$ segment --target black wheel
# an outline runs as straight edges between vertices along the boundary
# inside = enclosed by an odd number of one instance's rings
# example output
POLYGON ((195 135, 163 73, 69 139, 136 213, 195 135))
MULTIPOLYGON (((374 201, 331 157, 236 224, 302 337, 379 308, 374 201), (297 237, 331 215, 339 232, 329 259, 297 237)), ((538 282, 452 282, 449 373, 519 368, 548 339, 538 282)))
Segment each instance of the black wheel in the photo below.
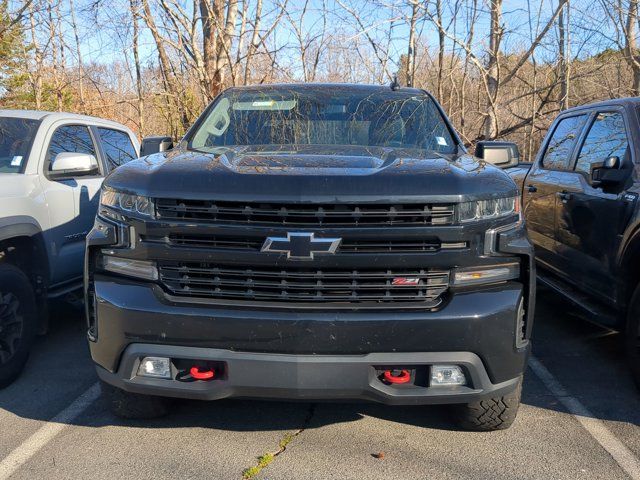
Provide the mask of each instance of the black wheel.
POLYGON ((520 403, 522 384, 522 377, 520 377, 516 388, 504 396, 486 399, 468 404, 452 406, 456 421, 462 429, 473 431, 488 431, 503 430, 509 428, 515 420, 520 403))
POLYGON ((161 417, 169 414, 171 403, 171 399, 167 398, 127 392, 123 390, 101 381, 101 389, 102 397, 113 414, 119 417, 129 419, 148 419, 161 417))
POLYGON ((637 387, 640 389, 640 286, 638 286, 633 295, 628 311, 624 338, 626 354, 628 359, 630 369, 637 387))
POLYGON ((36 303, 32 287, 26 275, 18 268, 9 264, 0 264, 0 389, 6 387, 16 379, 26 364, 35 333, 37 316, 36 303))

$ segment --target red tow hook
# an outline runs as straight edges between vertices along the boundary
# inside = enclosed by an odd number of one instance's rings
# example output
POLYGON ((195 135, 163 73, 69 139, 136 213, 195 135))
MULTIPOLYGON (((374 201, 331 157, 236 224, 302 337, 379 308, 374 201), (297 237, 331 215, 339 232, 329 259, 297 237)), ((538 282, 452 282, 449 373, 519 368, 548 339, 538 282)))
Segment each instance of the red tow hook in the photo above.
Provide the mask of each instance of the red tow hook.
POLYGON ((390 383, 395 384, 401 384, 408 383, 411 378, 410 374, 408 370, 401 370, 399 375, 395 375, 393 370, 386 370, 383 375, 385 380, 390 383))
POLYGON ((214 378, 215 374, 214 370, 208 369, 201 369, 197 366, 193 366, 190 370, 190 373, 193 378, 197 380, 210 380, 214 378))

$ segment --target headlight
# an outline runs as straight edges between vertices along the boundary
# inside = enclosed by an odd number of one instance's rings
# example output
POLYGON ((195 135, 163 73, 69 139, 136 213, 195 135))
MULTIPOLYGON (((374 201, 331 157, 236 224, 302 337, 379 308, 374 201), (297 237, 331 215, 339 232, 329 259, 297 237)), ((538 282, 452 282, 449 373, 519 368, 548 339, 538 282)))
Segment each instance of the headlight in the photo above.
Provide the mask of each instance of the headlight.
POLYGON ((464 202, 459 204, 458 208, 460 221, 465 222, 505 217, 510 215, 519 213, 520 209, 520 202, 519 197, 508 197, 504 198, 500 198, 470 202, 464 202))
POLYGON ((153 203, 148 197, 123 193, 106 187, 101 190, 100 207, 100 212, 107 217, 114 217, 117 215, 110 215, 110 208, 118 211, 152 217, 154 212, 153 203), (102 208, 109 207, 109 209, 102 208))

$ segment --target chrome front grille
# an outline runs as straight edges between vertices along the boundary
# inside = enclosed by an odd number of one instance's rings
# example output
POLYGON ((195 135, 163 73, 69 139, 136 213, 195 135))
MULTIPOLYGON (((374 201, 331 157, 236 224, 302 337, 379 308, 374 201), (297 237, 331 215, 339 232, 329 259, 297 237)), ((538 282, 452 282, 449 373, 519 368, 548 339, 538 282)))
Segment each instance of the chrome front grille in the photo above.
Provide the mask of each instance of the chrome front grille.
POLYGON ((297 268, 260 268, 252 269, 193 262, 158 262, 161 283, 168 291, 176 296, 255 301, 359 304, 363 303, 420 302, 426 307, 436 307, 449 286, 449 270, 410 269, 384 270, 380 269, 352 270, 297 268))

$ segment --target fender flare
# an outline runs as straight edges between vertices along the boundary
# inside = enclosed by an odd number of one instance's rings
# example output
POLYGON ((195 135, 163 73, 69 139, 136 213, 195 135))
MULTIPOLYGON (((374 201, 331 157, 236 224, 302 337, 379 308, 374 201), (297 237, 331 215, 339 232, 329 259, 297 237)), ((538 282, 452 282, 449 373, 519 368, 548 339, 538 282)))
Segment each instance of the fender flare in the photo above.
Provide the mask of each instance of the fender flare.
POLYGON ((20 236, 25 236, 32 237, 43 233, 40 224, 33 218, 29 216, 10 216, 8 217, 0 218, 0 241, 20 236))
POLYGON ((50 264, 49 261, 49 254, 47 249, 43 231, 37 220, 29 216, 11 216, 0 218, 0 242, 18 237, 28 237, 34 240, 36 250, 35 255, 41 258, 35 258, 35 263, 39 268, 42 275, 45 288, 49 281, 50 264))
MULTIPOLYGON (((628 232, 623 235, 620 247, 616 259, 616 266, 622 280, 626 282, 635 270, 631 264, 633 257, 640 256, 640 222, 634 222, 628 230, 628 232)), ((624 291, 620 297, 619 302, 624 305, 634 290, 636 285, 624 285, 624 291)))

